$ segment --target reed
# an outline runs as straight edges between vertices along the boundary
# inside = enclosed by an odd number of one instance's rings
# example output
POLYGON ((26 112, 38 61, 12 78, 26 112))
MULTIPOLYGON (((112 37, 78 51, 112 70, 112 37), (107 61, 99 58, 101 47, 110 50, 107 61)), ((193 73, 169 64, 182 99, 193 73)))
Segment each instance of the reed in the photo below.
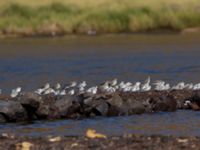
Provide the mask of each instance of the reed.
POLYGON ((67 0, 63 1, 59 0, 36 0, 32 1, 22 0, 0 0, 0 32, 3 34, 50 34, 54 33, 59 34, 67 34, 88 33, 88 31, 93 30, 99 33, 120 33, 124 32, 128 33, 137 32, 145 32, 157 30, 166 30, 181 31, 187 28, 200 26, 200 10, 199 12, 200 3, 196 0, 178 0, 175 2, 171 0, 166 1, 162 0, 126 0, 122 1, 118 0, 109 0, 111 1, 103 0, 96 1, 90 0, 67 0))

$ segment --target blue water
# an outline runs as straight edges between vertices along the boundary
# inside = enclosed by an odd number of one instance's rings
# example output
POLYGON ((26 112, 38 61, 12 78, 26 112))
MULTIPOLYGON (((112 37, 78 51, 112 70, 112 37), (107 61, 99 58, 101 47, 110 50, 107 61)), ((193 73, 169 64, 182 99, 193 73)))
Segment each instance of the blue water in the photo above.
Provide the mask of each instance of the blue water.
POLYGON ((97 84, 107 79, 117 78, 120 80, 131 81, 144 80, 150 75, 153 80, 162 79, 174 84, 183 80, 187 82, 200 82, 199 73, 200 75, 200 43, 199 45, 200 36, 167 35, 121 35, 121 36, 79 37, 72 37, 49 39, 14 39, 0 40, 0 87, 9 91, 11 89, 21 85, 24 90, 32 90, 37 87, 46 82, 50 82, 53 84, 57 82, 65 83, 74 80, 86 80, 91 84, 97 84))
MULTIPOLYGON (((134 82, 138 80, 143 81, 149 76, 154 80, 162 79, 170 83, 174 84, 180 81, 191 82, 195 83, 200 81, 200 35, 122 35, 118 36, 104 36, 92 37, 78 36, 80 37, 72 36, 63 38, 41 39, 36 38, 20 39, 0 39, 0 87, 4 92, 9 93, 11 89, 21 85, 24 91, 32 90, 41 85, 47 82, 54 84, 57 82, 65 83, 74 80, 80 81, 85 79, 90 84, 97 84, 108 79, 117 78, 121 80, 134 82)), ((177 112, 136 115, 125 117, 101 118, 79 120, 64 120, 48 122, 41 121, 26 125, 20 124, 4 124, 0 125, 0 132, 9 132, 24 136, 46 136, 50 134, 55 135, 84 135, 87 128, 93 128, 100 132, 110 135, 120 135, 124 133, 149 134, 162 134, 166 135, 170 134, 179 135, 200 135, 200 112, 182 111, 177 112)))
POLYGON ((41 136, 45 137, 49 135, 56 136, 76 136, 85 135, 86 129, 94 129, 99 132, 108 135, 122 135, 128 133, 150 135, 154 134, 159 135, 165 135, 188 136, 200 136, 200 112, 188 111, 179 111, 175 112, 162 112, 153 114, 149 114, 135 115, 123 117, 116 117, 106 118, 100 117, 91 119, 75 120, 67 120, 45 121, 37 121, 32 124, 4 124, 0 125, 0 133, 4 133, 4 132, 21 136, 41 137, 41 136))

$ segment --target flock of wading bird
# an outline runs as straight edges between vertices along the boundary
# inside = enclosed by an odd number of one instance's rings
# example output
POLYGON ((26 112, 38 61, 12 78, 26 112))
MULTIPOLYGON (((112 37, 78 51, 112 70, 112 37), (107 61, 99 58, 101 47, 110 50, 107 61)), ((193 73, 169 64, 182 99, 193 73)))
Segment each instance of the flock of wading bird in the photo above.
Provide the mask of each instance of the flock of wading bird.
MULTIPOLYGON (((58 83, 54 86, 51 87, 49 83, 47 83, 43 86, 35 90, 34 92, 40 95, 54 94, 56 96, 73 95, 87 93, 93 95, 100 93, 104 93, 125 92, 146 92, 152 90, 160 91, 171 90, 200 90, 200 83, 195 84, 189 83, 180 82, 174 86, 170 86, 170 84, 165 82, 161 80, 157 80, 151 84, 151 81, 149 76, 143 83, 139 82, 134 83, 121 81, 120 83, 116 78, 110 81, 106 81, 103 83, 97 86, 97 85, 91 87, 87 87, 87 85, 86 81, 83 81, 79 83, 75 81, 73 81, 70 83, 63 86, 59 83, 58 83)), ((12 90, 10 95, 13 99, 14 98, 23 94, 22 89, 21 87, 16 87, 18 88, 12 90)), ((0 94, 2 94, 2 90, 0 90, 0 94)))

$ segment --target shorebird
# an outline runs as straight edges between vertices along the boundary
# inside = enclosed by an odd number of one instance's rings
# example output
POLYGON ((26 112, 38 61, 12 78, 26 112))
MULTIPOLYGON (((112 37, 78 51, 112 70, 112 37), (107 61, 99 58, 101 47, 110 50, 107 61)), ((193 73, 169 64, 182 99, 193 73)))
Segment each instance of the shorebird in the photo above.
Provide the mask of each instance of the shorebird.
POLYGON ((109 93, 113 93, 117 90, 113 87, 108 87, 105 92, 109 93))
POLYGON ((97 88, 102 92, 106 92, 109 87, 109 83, 108 82, 106 82, 102 84, 97 88))
POLYGON ((59 94, 60 95, 62 96, 66 95, 66 91, 65 90, 61 90, 59 94))
POLYGON ((187 83, 189 84, 185 84, 185 88, 189 90, 193 89, 194 87, 192 83, 187 83))
POLYGON ((131 92, 135 92, 140 91, 140 87, 141 83, 139 82, 137 82, 132 86, 131 91, 131 92))
POLYGON ((78 84, 78 86, 79 90, 81 87, 81 89, 86 87, 87 85, 86 81, 84 81, 78 84))
POLYGON ((187 100, 184 102, 184 106, 190 106, 191 105, 191 101, 190 100, 187 100))
POLYGON ((130 92, 132 87, 131 86, 127 86, 121 91, 126 92, 130 92))
POLYGON ((147 91, 151 90, 150 79, 150 77, 148 77, 144 84, 141 86, 141 91, 147 91))
POLYGON ((166 85, 165 82, 161 80, 157 80, 157 81, 154 82, 156 83, 152 83, 155 85, 155 90, 160 91, 169 90, 170 89, 170 85, 167 83, 166 85))
POLYGON ((65 85, 64 89, 67 89, 75 87, 77 84, 77 82, 75 81, 73 81, 69 84, 65 85))
POLYGON ((52 94, 52 93, 56 95, 55 90, 52 88, 47 88, 49 89, 45 89, 45 91, 41 94, 47 95, 48 94, 52 94))
POLYGON ((179 82, 178 84, 172 87, 172 90, 181 90, 185 88, 185 83, 183 82, 179 82))
POLYGON ((98 87, 97 86, 93 86, 95 87, 92 87, 86 90, 88 91, 85 92, 92 94, 96 94, 97 92, 98 87))
POLYGON ((113 80, 109 82, 110 86, 116 86, 117 84, 117 78, 113 79, 113 80))
POLYGON ((46 90, 50 88, 50 84, 48 83, 47 83, 46 84, 35 91, 35 93, 39 94, 40 95, 46 90))
POLYGON ((70 95, 74 95, 75 94, 75 90, 74 89, 70 89, 72 90, 68 91, 69 96, 70 95))
POLYGON ((60 83, 56 83, 55 88, 53 89, 58 90, 62 89, 61 88, 61 84, 60 83))
POLYGON ((119 86, 119 90, 122 91, 123 91, 123 90, 126 86, 123 80, 122 82, 120 82, 118 86, 119 86))
POLYGON ((10 96, 13 98, 17 97, 21 91, 21 87, 17 87, 17 88, 12 90, 10 96))
POLYGON ((193 90, 199 90, 200 88, 200 83, 198 83, 193 86, 193 90))

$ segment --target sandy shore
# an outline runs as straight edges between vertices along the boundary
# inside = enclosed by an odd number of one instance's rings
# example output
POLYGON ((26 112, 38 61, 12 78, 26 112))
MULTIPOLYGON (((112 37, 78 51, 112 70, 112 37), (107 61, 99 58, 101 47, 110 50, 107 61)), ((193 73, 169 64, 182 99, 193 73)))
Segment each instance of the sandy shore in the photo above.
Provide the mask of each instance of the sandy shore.
POLYGON ((39 138, 35 139, 31 138, 21 138, 12 136, 10 137, 5 137, 5 136, 0 138, 0 150, 11 149, 20 149, 27 150, 31 149, 38 150, 49 149, 47 150, 54 149, 75 149, 79 150, 86 149, 112 149, 121 150, 134 149, 141 150, 145 149, 158 150, 169 150, 189 149, 193 150, 194 149, 198 149, 200 145, 200 139, 197 137, 184 137, 162 136, 152 136, 130 135, 122 135, 124 136, 114 137, 108 137, 105 139, 98 138, 92 139, 85 137, 57 137, 39 138))

